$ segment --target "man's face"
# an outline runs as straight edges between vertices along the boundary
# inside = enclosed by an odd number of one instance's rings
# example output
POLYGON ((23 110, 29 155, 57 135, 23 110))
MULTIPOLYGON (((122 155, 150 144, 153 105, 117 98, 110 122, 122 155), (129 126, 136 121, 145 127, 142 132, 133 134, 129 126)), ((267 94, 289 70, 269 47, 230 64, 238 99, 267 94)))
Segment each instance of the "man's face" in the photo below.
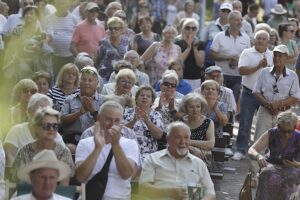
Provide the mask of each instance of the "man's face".
POLYGON ((277 67, 279 68, 284 66, 288 58, 288 55, 284 53, 277 52, 273 52, 273 59, 274 65, 277 69, 277 67))
POLYGON ((228 20, 228 15, 230 12, 230 10, 228 9, 221 9, 220 11, 219 9, 219 14, 220 18, 224 20, 228 20))
POLYGON ((238 14, 236 14, 230 21, 229 19, 230 28, 240 30, 242 26, 242 17, 240 13, 238 14))
POLYGON ((267 34, 262 33, 262 34, 257 35, 254 41, 254 45, 256 50, 258 50, 260 52, 265 52, 268 46, 269 41, 268 38, 267 34))
POLYGON ((26 6, 30 6, 28 5, 33 6, 34 5, 34 1, 32 0, 23 0, 20 2, 20 6, 23 10, 26 6))
POLYGON ((234 1, 236 2, 232 3, 233 10, 237 10, 241 12, 242 12, 243 7, 242 9, 242 3, 239 1, 234 1))
POLYGON ((180 158, 185 156, 188 152, 189 147, 190 143, 190 139, 189 130, 185 127, 181 126, 183 127, 176 127, 172 129, 167 138, 167 141, 169 145, 169 150, 171 154, 172 155, 176 158, 180 158))
POLYGON ((32 190, 33 194, 38 198, 36 199, 49 199, 55 190, 56 189, 57 181, 59 175, 57 170, 49 168, 42 168, 31 172, 30 177, 30 178, 32 185, 32 190))
POLYGON ((256 18, 259 12, 258 10, 251 10, 253 11, 250 10, 248 14, 250 18, 256 18))
POLYGON ((137 55, 133 53, 128 53, 124 58, 126 61, 130 62, 134 70, 138 67, 139 63, 139 60, 138 55, 137 55))
POLYGON ((68 11, 68 8, 69 10, 71 3, 70 5, 70 0, 55 0, 55 7, 56 7, 58 11, 68 11))
POLYGON ((86 18, 89 20, 87 21, 94 22, 95 22, 99 14, 99 12, 98 8, 94 8, 90 10, 86 10, 86 18))
POLYGON ((99 115, 101 116, 98 116, 98 120, 100 124, 101 129, 105 131, 105 132, 110 129, 113 125, 120 126, 122 119, 123 113, 121 113, 119 109, 113 108, 114 109, 109 108, 109 109, 107 108, 102 111, 104 112, 99 115))
POLYGON ((173 65, 172 65, 171 69, 175 70, 179 78, 182 79, 183 77, 183 70, 180 64, 175 64, 173 65))

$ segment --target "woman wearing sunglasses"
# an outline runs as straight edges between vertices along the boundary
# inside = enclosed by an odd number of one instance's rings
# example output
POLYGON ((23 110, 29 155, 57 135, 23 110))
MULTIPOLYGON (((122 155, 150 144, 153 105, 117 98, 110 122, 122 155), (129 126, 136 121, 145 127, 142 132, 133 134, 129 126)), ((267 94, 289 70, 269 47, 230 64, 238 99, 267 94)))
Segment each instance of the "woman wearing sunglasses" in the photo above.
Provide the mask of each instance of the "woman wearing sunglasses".
POLYGON ((197 33, 199 29, 199 25, 197 21, 195 19, 191 18, 187 18, 183 23, 182 27, 181 36, 180 36, 175 40, 175 44, 177 44, 181 49, 181 57, 184 62, 183 79, 184 79, 190 83, 193 89, 198 88, 201 83, 201 79, 203 82, 204 78, 204 67, 203 67, 205 55, 204 50, 204 46, 200 44, 196 36, 197 33))
MULTIPOLYGON (((58 132, 57 131, 59 127, 60 123, 60 113, 49 106, 48 107, 40 108, 35 114, 32 120, 32 127, 33 131, 36 136, 36 141, 29 143, 21 148, 18 152, 15 160, 13 164, 13 170, 17 170, 15 172, 21 167, 30 162, 37 153, 45 149, 53 150, 57 156, 58 160, 65 162, 67 164, 73 169, 74 165, 70 151, 66 146, 56 142, 58 132)), ((69 185, 69 177, 61 181, 61 185, 69 185)))

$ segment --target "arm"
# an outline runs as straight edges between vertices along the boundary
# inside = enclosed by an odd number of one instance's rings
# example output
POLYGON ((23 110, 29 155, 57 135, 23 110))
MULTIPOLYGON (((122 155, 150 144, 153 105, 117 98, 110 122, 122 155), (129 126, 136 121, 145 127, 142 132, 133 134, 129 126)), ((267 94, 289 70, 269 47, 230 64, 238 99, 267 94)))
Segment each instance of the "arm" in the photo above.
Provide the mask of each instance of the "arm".
POLYGON ((13 163, 18 150, 17 147, 9 143, 4 143, 4 149, 6 157, 6 166, 11 166, 13 163))
POLYGON ((209 54, 209 58, 216 61, 230 61, 231 57, 229 56, 224 55, 219 53, 212 50, 211 50, 209 54))
POLYGON ((137 52, 138 46, 137 48, 136 38, 135 40, 136 36, 135 34, 134 38, 133 36, 130 42, 130 45, 131 49, 137 52))
POLYGON ((74 122, 80 118, 82 114, 83 115, 85 112, 85 111, 83 107, 81 107, 81 109, 77 112, 61 116, 61 123, 64 125, 68 125, 74 122))
POLYGON ((152 43, 150 47, 148 47, 148 48, 141 57, 141 60, 145 61, 144 62, 144 63, 149 60, 153 57, 155 53, 155 49, 158 44, 159 43, 153 43, 153 45, 152 43))
POLYGON ((269 134, 267 130, 253 145, 249 148, 248 153, 251 158, 252 159, 257 160, 258 163, 261 168, 266 167, 268 163, 267 162, 265 159, 265 157, 259 153, 261 152, 268 147, 269 138, 269 134))
POLYGON ((71 48, 70 46, 71 50, 71 52, 75 55, 73 56, 77 56, 78 52, 79 53, 76 46, 76 43, 72 41, 71 44, 71 48))
POLYGON ((201 67, 204 63, 205 57, 205 52, 202 50, 198 50, 197 47, 194 46, 193 48, 194 50, 194 55, 196 62, 197 66, 201 67))
POLYGON ((261 59, 257 66, 253 67, 241 66, 239 67, 239 71, 241 75, 249 75, 253 73, 262 68, 267 67, 267 61, 264 57, 262 60, 261 59))
POLYGON ((222 112, 219 107, 218 105, 218 101, 216 101, 216 102, 213 109, 216 114, 217 117, 221 125, 222 126, 226 125, 228 122, 228 118, 227 113, 222 112))
POLYGON ((207 139, 206 141, 200 140, 191 140, 191 145, 195 147, 207 150, 212 150, 213 146, 214 148, 215 141, 214 124, 211 120, 208 128, 208 129, 206 133, 206 137, 207 139))

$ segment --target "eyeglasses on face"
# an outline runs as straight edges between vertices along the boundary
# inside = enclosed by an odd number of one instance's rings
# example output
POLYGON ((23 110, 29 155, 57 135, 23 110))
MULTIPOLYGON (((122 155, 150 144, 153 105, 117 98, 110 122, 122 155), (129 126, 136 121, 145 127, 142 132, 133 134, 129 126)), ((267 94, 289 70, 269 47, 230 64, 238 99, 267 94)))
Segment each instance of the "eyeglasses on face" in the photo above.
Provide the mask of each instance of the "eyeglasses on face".
POLYGON ((108 29, 111 31, 118 31, 122 29, 122 27, 109 27, 108 29))
POLYGON ((193 26, 185 26, 185 30, 189 30, 188 31, 190 30, 195 31, 197 30, 197 27, 193 26))
POLYGON ((229 13, 232 12, 228 9, 221 9, 222 12, 227 13, 229 13))
POLYGON ((166 82, 164 82, 161 84, 169 88, 175 88, 178 86, 174 83, 166 82))
POLYGON ((42 129, 45 130, 49 131, 53 129, 53 130, 57 131, 59 127, 60 124, 58 123, 43 123, 42 125, 42 129))

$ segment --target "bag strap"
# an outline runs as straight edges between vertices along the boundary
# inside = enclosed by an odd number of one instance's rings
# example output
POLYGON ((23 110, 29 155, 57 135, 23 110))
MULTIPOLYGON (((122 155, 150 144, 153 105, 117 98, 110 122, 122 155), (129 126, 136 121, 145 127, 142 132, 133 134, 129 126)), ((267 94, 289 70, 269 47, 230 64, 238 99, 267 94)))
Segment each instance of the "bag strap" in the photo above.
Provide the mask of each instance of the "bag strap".
POLYGON ((106 173, 107 175, 109 168, 113 155, 113 153, 112 148, 111 148, 107 158, 104 165, 100 171, 96 174, 95 174, 93 178, 98 178, 96 177, 100 176, 100 174, 106 173))

